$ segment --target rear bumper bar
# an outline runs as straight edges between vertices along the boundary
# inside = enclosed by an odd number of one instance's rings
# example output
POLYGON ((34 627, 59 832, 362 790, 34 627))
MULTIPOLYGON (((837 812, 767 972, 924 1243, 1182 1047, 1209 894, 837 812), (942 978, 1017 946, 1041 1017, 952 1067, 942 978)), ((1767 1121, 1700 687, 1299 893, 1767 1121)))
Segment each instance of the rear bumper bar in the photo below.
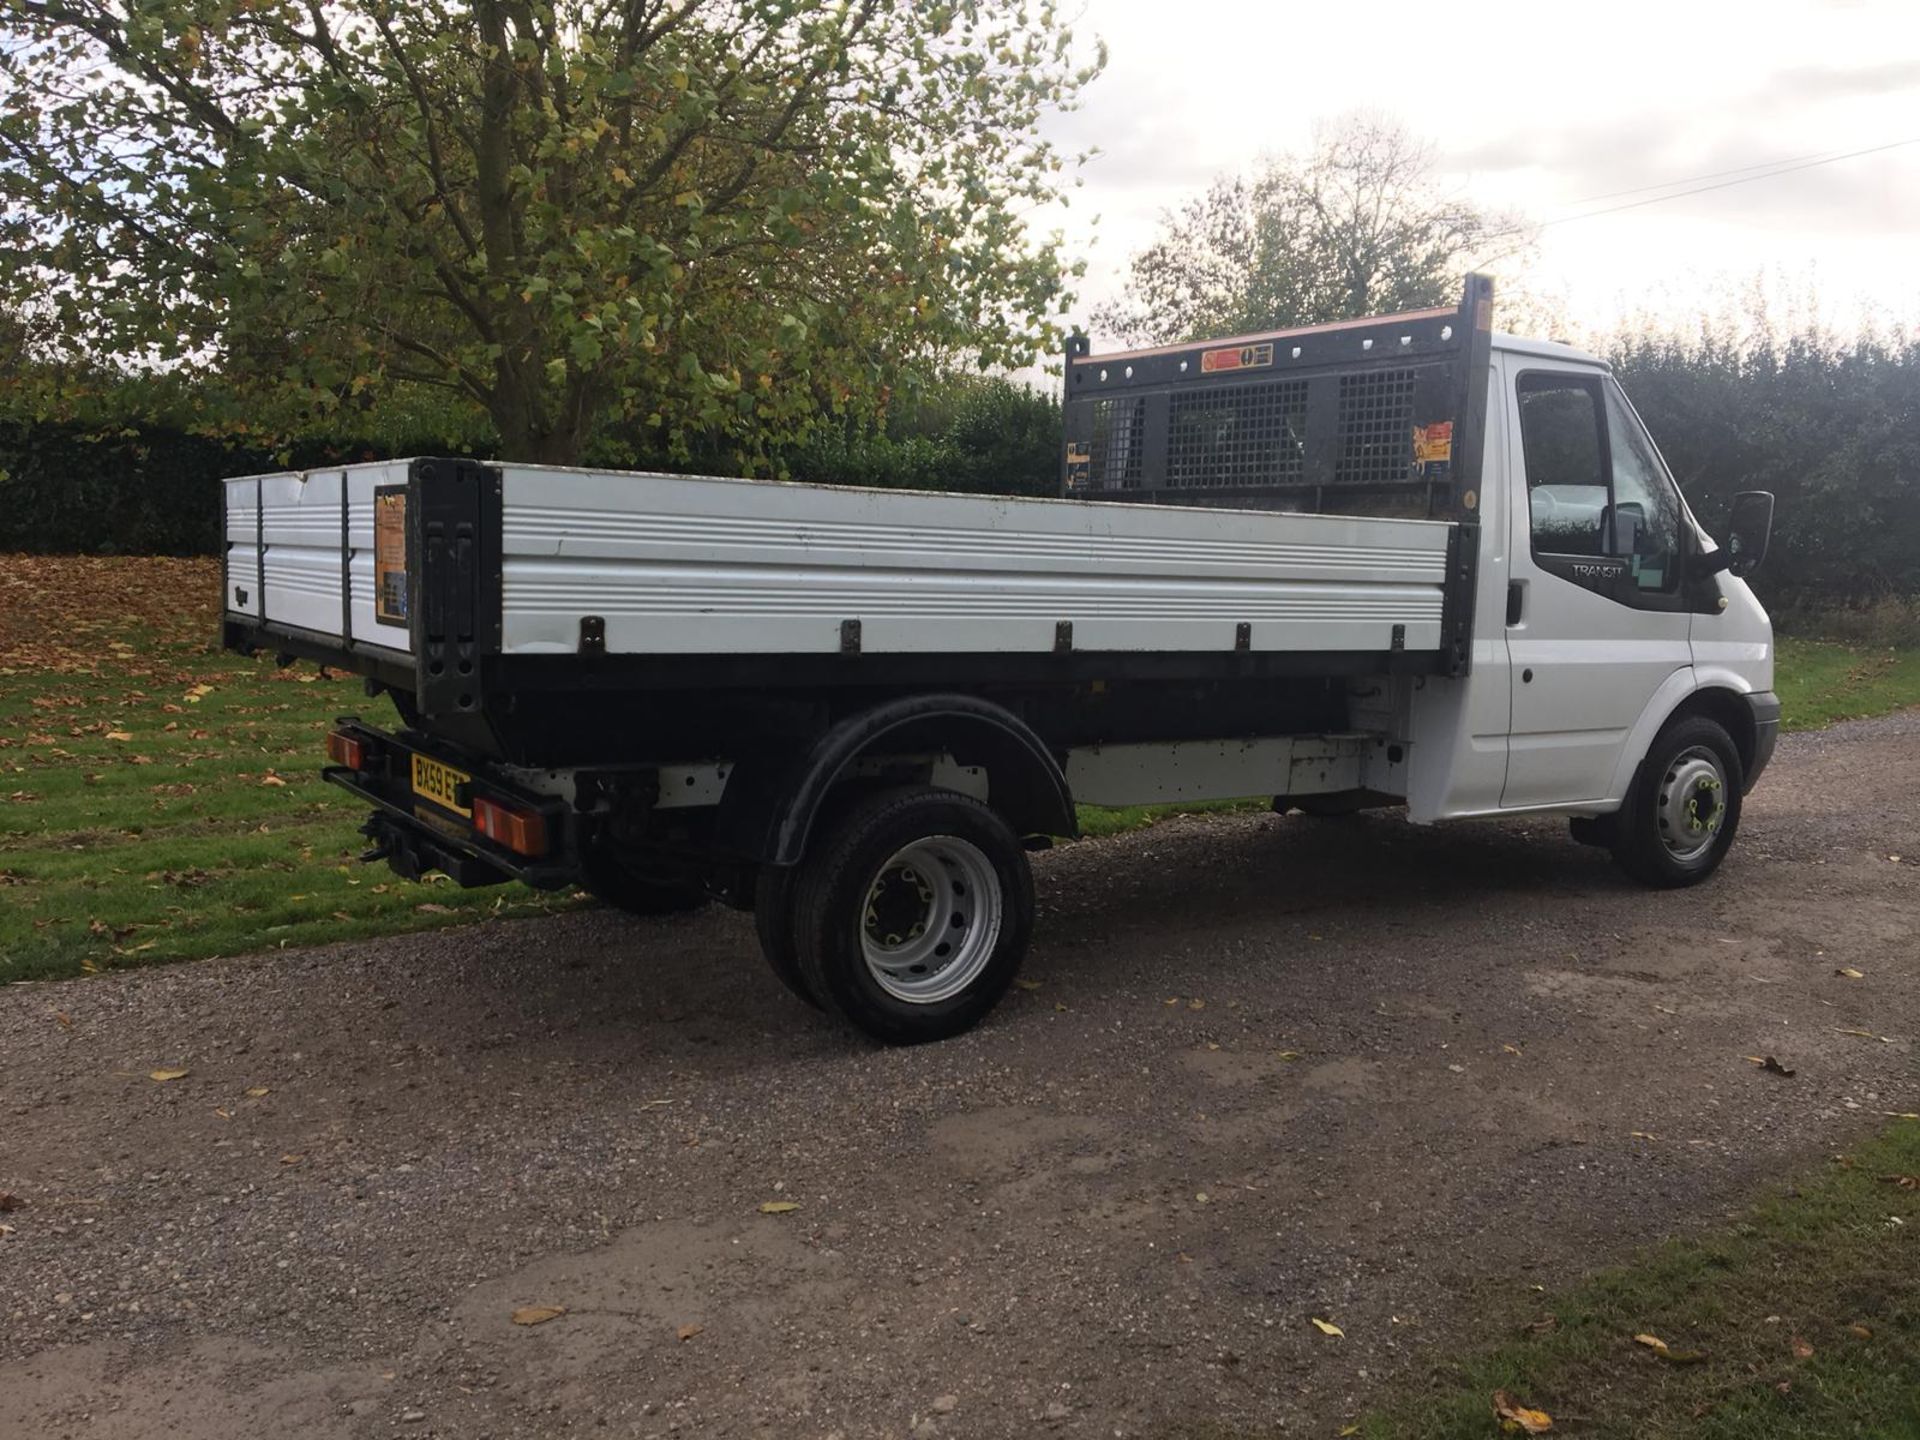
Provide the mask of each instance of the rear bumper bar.
POLYGON ((515 879, 540 889, 558 889, 576 883, 579 873, 579 836, 574 816, 557 800, 520 791, 488 773, 483 763, 423 746, 414 741, 347 718, 335 728, 363 741, 368 749, 367 769, 356 770, 337 765, 324 767, 321 777, 371 806, 373 812, 362 831, 375 846, 363 859, 384 859, 396 873, 413 880, 430 871, 441 870, 465 888, 515 879), (540 811, 546 821, 549 852, 537 858, 525 857, 474 834, 464 819, 413 793, 411 777, 413 755, 423 755, 471 774, 474 794, 493 796, 540 811))

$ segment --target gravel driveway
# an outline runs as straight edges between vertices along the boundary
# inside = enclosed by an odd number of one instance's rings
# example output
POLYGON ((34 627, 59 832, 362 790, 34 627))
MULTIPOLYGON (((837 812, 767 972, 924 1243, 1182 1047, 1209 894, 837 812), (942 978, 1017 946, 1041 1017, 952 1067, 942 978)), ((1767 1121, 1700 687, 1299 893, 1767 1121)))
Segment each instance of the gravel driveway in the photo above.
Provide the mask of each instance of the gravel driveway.
POLYGON ((1187 820, 1038 857, 1042 918, 1024 987, 977 1033, 939 1047, 883 1052, 826 1026, 762 970, 747 917, 719 911, 665 923, 594 913, 0 990, 0 1187, 23 1201, 0 1224, 0 1436, 637 1436, 1137 1436, 1205 1420, 1328 1434, 1389 1381, 1520 1314, 1531 1291, 1724 1216, 1767 1180, 1920 1103, 1912 1039, 1920 1027, 1920 711, 1784 741, 1722 875, 1692 892, 1648 893, 1547 821, 1417 830, 1391 814, 1335 822, 1253 815, 1187 820), (1795 1077, 1766 1074, 1746 1056, 1776 1055, 1795 1077))

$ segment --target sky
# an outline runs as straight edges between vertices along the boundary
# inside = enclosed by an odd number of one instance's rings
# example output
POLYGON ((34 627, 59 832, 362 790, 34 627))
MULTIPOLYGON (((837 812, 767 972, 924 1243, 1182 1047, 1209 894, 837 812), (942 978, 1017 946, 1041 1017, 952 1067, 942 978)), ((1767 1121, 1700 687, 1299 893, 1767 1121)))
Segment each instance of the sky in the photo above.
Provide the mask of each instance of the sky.
POLYGON ((1105 39, 1111 60, 1076 112, 1052 117, 1047 134, 1065 148, 1100 147, 1066 213, 1047 216, 1090 263, 1072 318, 1121 293, 1128 256, 1152 241, 1159 214, 1204 189, 1216 174, 1250 170, 1262 154, 1307 148, 1315 124, 1358 109, 1392 117, 1433 147, 1446 191, 1543 224, 1524 280, 1572 339, 1589 341, 1639 314, 1683 324, 1761 275, 1781 314, 1801 313, 1812 290, 1825 320, 1849 328, 1864 315, 1920 323, 1920 143, 1594 217, 1587 213, 1666 192, 1623 193, 1729 170, 1920 140, 1920 0, 1608 0, 1608 4, 1443 0, 1084 0, 1065 3, 1077 40, 1105 39))

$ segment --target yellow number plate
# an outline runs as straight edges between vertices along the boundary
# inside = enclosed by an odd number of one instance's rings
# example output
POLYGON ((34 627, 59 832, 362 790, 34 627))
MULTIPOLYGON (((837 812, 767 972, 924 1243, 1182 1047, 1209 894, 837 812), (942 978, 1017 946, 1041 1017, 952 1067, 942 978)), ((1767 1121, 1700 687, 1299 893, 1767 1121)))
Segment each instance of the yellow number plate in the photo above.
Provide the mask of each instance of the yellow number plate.
POLYGON ((413 754, 412 759, 412 788, 416 795, 465 817, 471 818, 471 808, 458 798, 462 788, 470 784, 471 775, 423 755, 413 754))

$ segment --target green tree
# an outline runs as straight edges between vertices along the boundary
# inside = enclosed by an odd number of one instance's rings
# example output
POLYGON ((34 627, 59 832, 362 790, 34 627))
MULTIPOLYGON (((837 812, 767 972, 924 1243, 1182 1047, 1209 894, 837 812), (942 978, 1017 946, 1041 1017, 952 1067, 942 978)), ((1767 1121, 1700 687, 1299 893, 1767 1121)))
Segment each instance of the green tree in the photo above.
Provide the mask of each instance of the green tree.
POLYGON ((1059 197, 1070 160, 1037 135, 1047 110, 1070 105, 1099 64, 1080 64, 1049 0, 278 0, 13 0, 0 50, 0 306, 55 317, 68 352, 214 376, 262 404, 293 400, 316 416, 412 384, 452 391, 488 414, 507 458, 570 462, 602 421, 641 427, 669 455, 718 435, 744 466, 804 432, 821 410, 874 413, 903 367, 1022 365, 1053 345, 1068 266, 1056 238, 1031 235, 1021 216, 1059 197))
POLYGON ((1148 344, 1253 332, 1458 302, 1463 275, 1500 243, 1510 247, 1519 227, 1440 191, 1431 151, 1393 123, 1355 115, 1317 133, 1310 153, 1267 158, 1252 177, 1223 176, 1204 194, 1163 217, 1159 239, 1132 259, 1124 300, 1097 313, 1095 321, 1127 343, 1148 344))

